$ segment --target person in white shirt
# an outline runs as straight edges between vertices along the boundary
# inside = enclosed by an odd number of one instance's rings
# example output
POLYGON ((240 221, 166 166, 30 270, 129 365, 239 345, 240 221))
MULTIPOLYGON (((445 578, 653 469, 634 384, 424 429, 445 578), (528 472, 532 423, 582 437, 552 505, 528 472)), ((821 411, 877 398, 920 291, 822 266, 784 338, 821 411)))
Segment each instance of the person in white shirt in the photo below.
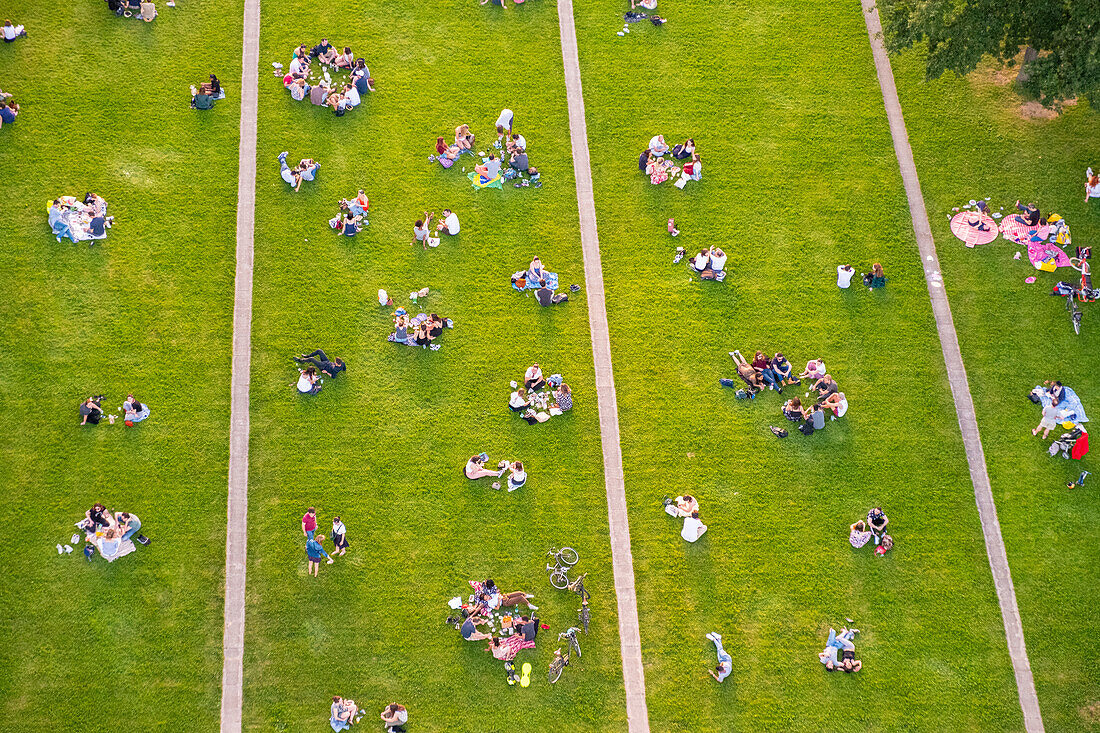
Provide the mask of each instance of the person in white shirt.
POLYGON ((524 380, 526 389, 531 390, 537 390, 543 388, 546 384, 542 370, 537 362, 526 370, 524 380))
POLYGON ((306 82, 305 79, 296 79, 287 86, 291 94, 292 98, 296 101, 303 101, 309 93, 310 87, 306 82))
POLYGON ((1087 203, 1090 198, 1100 198, 1100 175, 1094 174, 1091 168, 1089 168, 1086 173, 1086 185, 1085 183, 1086 193, 1085 202, 1087 203))
POLYGON ((460 229, 459 219, 455 213, 449 209, 443 209, 443 218, 437 228, 437 232, 443 232, 453 236, 459 233, 460 229))
POLYGON ((689 542, 693 543, 706 532, 707 528, 699 519, 699 515, 698 511, 693 511, 691 515, 685 518, 681 534, 682 538, 689 542))
POLYGON ((344 91, 344 95, 350 107, 357 107, 361 102, 361 96, 357 88, 353 85, 347 85, 344 91))
POLYGON ((300 370, 300 376, 296 386, 299 393, 315 395, 321 391, 323 380, 320 379, 314 367, 310 367, 304 370, 300 370))
POLYGON ((524 470, 522 462, 516 461, 510 465, 510 474, 508 478, 508 491, 511 492, 523 487, 527 479, 527 475, 524 470))
POLYGON ((14 41, 21 36, 25 37, 27 35, 23 25, 13 25, 10 20, 5 20, 2 31, 4 41, 9 43, 14 41))
POLYGON ((146 0, 140 4, 140 16, 143 21, 150 22, 156 18, 157 14, 155 4, 146 0))
POLYGON ((514 412, 523 412, 529 405, 529 399, 525 388, 521 387, 511 394, 509 402, 509 408, 514 412))
POLYGON ((724 270, 727 259, 726 253, 719 248, 716 247, 711 249, 710 254, 710 268, 716 272, 720 272, 724 270))
POLYGON ((521 134, 512 134, 507 144, 507 150, 512 153, 523 150, 526 150, 527 142, 521 134))
POLYGON ((308 63, 303 57, 295 56, 290 63, 288 72, 291 76, 304 79, 308 75, 309 71, 308 63))
POLYGON ((837 267, 837 284, 839 288, 844 289, 849 288, 851 280, 854 274, 854 269, 849 265, 842 265, 837 267))
POLYGON ((649 150, 656 156, 662 156, 669 152, 669 148, 665 142, 663 135, 656 135, 649 141, 649 150))
POLYGON ((505 135, 511 135, 514 117, 512 110, 508 109, 503 109, 495 124, 498 132, 498 140, 494 147, 501 149, 501 141, 505 135))
POLYGON ((285 182, 293 186, 295 191, 299 190, 302 182, 302 178, 299 172, 295 169, 291 169, 285 162, 289 152, 285 151, 278 156, 280 167, 280 176, 285 182))

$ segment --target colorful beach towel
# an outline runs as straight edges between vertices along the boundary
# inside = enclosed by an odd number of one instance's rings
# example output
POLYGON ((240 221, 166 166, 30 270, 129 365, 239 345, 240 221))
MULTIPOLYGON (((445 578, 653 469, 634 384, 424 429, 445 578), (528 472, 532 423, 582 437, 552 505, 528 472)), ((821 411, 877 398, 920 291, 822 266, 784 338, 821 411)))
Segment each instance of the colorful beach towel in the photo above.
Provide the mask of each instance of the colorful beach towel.
POLYGON ((989 214, 967 211, 961 211, 952 218, 950 226, 952 233, 969 247, 987 244, 995 240, 999 232, 998 227, 994 219, 989 214), (986 230, 981 230, 976 226, 971 225, 970 220, 971 216, 978 216, 980 224, 985 226, 986 230))
POLYGON ((536 646, 535 640, 525 641, 521 633, 516 633, 504 638, 501 643, 508 651, 504 657, 504 661, 512 661, 521 649, 534 649, 536 646))
POLYGON ((495 178, 484 184, 480 183, 480 175, 475 172, 471 172, 467 176, 475 189, 491 188, 502 189, 502 177, 498 174, 495 178))
MULTIPOLYGON (((1068 387, 1063 387, 1063 398, 1058 407, 1059 411, 1057 417, 1058 421, 1068 420, 1078 423, 1085 423, 1089 421, 1086 415, 1081 402, 1075 391, 1068 387)), ((1048 391, 1037 386, 1037 390, 1043 407, 1049 406, 1052 400, 1048 391)))
MULTIPOLYGON (((544 275, 549 289, 556 291, 559 286, 559 278, 557 273, 544 272, 544 275)), ((525 290, 536 290, 540 287, 538 283, 525 280, 525 287, 520 289, 514 281, 511 286, 518 291, 522 292, 525 290)))
POLYGON ((1047 243, 1032 243, 1027 245, 1028 257, 1030 262, 1038 269, 1039 264, 1053 256, 1055 260, 1056 267, 1063 267, 1070 266, 1069 258, 1063 250, 1055 244, 1047 243))
POLYGON ((1049 232, 1049 226, 1045 224, 1035 227, 1029 226, 1019 215, 1012 215, 1005 218, 1001 225, 1001 232, 1004 238, 1020 244, 1037 243, 1047 240, 1049 232))

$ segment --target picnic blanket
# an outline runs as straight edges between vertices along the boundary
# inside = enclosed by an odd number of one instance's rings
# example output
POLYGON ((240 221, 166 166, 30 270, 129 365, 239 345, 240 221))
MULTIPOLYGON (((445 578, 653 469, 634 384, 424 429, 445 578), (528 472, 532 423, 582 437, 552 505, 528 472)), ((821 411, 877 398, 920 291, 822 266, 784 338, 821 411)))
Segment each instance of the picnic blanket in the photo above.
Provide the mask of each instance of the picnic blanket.
POLYGON ((109 562, 111 562, 134 552, 136 548, 132 540, 128 539, 120 543, 116 553, 112 555, 104 555, 103 550, 104 538, 96 537, 95 544, 101 555, 109 562))
POLYGON ((333 718, 330 718, 330 725, 335 733, 339 733, 342 731, 350 729, 350 724, 345 721, 338 721, 333 718))
MULTIPOLYGON (((556 291, 559 286, 559 278, 557 273, 544 272, 544 277, 547 283, 547 287, 552 290, 556 291)), ((539 283, 525 280, 525 287, 520 289, 515 282, 511 283, 513 288, 520 292, 527 290, 536 290, 540 288, 539 283)), ((525 272, 519 272, 512 277, 522 276, 525 272)))
POLYGON ((1030 226, 1018 215, 1009 215, 1003 220, 1000 230, 1004 238, 1020 244, 1035 243, 1045 241, 1049 233, 1049 225, 1044 224, 1034 227, 1030 226))
POLYGON ((969 247, 987 244, 995 240, 999 232, 998 227, 994 219, 986 213, 980 213, 980 223, 988 227, 986 231, 979 230, 978 226, 970 226, 969 217, 979 212, 961 211, 952 218, 950 226, 952 233, 969 247))
MULTIPOLYGON (((1074 390, 1068 387, 1063 387, 1063 398, 1059 405, 1058 421, 1068 420, 1078 423, 1084 423, 1089 422, 1082 404, 1074 390)), ((1052 399, 1048 391, 1040 386, 1036 386, 1035 392, 1039 397, 1043 407, 1050 406, 1052 399)))
POLYGON ((484 184, 480 183, 480 176, 477 172, 472 172, 467 175, 475 189, 494 188, 499 189, 503 188, 502 177, 499 173, 495 178, 484 184))
POLYGON ((533 649, 537 646, 535 640, 525 641, 522 633, 515 633, 501 640, 501 645, 508 649, 503 659, 505 661, 512 661, 521 649, 533 649))
POLYGON ((1063 250, 1055 244, 1047 242, 1027 244, 1028 257, 1033 266, 1039 269, 1040 263, 1048 259, 1052 256, 1055 258, 1055 263, 1056 267, 1061 267, 1070 266, 1070 262, 1069 258, 1063 250))

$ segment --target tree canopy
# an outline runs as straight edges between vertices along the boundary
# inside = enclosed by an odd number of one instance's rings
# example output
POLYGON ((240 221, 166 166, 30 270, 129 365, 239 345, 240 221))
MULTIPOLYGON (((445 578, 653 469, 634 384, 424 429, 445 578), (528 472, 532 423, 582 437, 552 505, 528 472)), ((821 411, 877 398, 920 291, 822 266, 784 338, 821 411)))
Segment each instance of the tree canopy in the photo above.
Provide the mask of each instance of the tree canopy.
POLYGON ((1038 56, 1025 60, 1020 81, 1025 90, 1048 106, 1072 97, 1085 96, 1093 107, 1100 109, 1100 0, 879 0, 888 50, 895 54, 925 40, 928 46, 926 77, 933 80, 949 70, 964 75, 974 70, 986 55, 1004 62, 1017 56, 1024 47, 1038 50, 1038 56))

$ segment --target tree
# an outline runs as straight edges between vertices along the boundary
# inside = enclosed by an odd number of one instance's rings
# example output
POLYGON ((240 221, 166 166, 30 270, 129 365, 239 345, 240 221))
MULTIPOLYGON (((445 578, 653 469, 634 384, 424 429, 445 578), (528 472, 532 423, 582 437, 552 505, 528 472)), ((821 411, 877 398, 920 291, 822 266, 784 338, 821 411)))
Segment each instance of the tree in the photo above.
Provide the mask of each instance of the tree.
POLYGON ((983 58, 991 56, 1003 63, 1016 57, 1022 48, 1034 49, 1025 58, 1019 81, 1024 90, 1048 106, 1072 97, 1083 96, 1096 108, 1100 110, 1100 0, 879 0, 888 50, 894 55, 920 42, 927 42, 926 79, 936 79, 948 70, 964 75, 974 70, 983 58))

